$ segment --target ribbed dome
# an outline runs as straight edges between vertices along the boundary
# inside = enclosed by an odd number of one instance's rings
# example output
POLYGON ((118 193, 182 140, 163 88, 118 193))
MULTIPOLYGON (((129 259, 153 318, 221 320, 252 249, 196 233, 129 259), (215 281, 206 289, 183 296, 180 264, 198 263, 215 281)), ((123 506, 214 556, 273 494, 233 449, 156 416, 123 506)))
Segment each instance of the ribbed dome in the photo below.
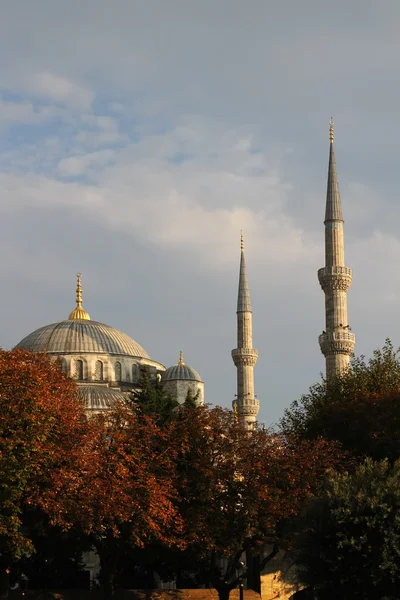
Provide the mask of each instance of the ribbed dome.
POLYGON ((46 351, 51 354, 71 354, 76 353, 81 354, 94 353, 99 354, 122 355, 145 358, 150 358, 147 352, 137 343, 127 335, 107 325, 95 321, 83 320, 65 320, 42 327, 31 333, 17 344, 16 348, 23 348, 35 352, 46 351))
POLYGON ((124 401, 124 395, 118 390, 112 389, 106 386, 86 385, 79 385, 78 388, 79 395, 82 399, 84 401, 85 409, 90 410, 99 410, 112 408, 116 404, 119 402, 124 401))
POLYGON ((187 365, 179 363, 179 364, 172 366, 168 368, 162 373, 161 380, 163 382, 177 380, 189 380, 201 382, 202 381, 200 376, 194 369, 187 365))

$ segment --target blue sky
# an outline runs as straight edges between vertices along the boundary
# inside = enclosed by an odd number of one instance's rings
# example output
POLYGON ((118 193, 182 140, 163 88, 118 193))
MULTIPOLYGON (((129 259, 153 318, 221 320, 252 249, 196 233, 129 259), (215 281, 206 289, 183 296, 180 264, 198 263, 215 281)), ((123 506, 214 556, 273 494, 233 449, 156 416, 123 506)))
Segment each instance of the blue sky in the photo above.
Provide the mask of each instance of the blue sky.
POLYGON ((142 344, 154 359, 168 366, 178 361, 179 350, 204 379, 207 402, 229 406, 235 392, 235 371, 230 355, 236 336, 236 306, 240 229, 244 232, 254 316, 254 343, 260 354, 255 372, 261 419, 269 425, 318 378, 325 365, 316 340, 324 327, 324 300, 315 273, 323 264, 323 225, 328 153, 328 121, 333 115, 336 126, 336 152, 345 221, 346 261, 355 274, 349 296, 349 321, 357 338, 356 353, 368 355, 388 337, 400 345, 399 295, 398 108, 400 104, 400 6, 396 0, 338 0, 334 4, 321 0, 240 1, 128 0, 69 0, 3 0, 0 30, 0 158, 1 344, 8 349, 36 327, 65 318, 74 306, 75 272, 83 272, 84 304, 93 318, 121 329, 142 344))

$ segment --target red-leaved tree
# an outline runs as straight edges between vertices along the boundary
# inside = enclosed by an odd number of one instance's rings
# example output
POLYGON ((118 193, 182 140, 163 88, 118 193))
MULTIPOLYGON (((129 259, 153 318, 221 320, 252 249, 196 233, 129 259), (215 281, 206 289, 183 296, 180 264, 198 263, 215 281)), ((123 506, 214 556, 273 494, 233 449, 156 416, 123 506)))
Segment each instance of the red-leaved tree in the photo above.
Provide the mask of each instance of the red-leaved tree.
POLYGON ((81 441, 86 437, 86 418, 74 383, 63 375, 58 365, 44 354, 35 354, 22 350, 6 351, 0 350, 0 558, 0 594, 5 595, 8 585, 8 575, 11 563, 25 552, 34 550, 28 531, 22 527, 22 514, 25 506, 47 506, 50 473, 57 472, 62 479, 67 480, 79 465, 82 456, 81 441))
POLYGON ((88 424, 89 433, 86 440, 86 462, 72 482, 63 480, 57 472, 53 472, 54 484, 47 498, 46 510, 52 515, 52 522, 66 529, 73 524, 79 525, 82 531, 90 536, 100 558, 106 599, 113 596, 115 578, 118 574, 121 560, 128 548, 141 548, 153 542, 159 542, 166 546, 183 543, 179 535, 181 528, 181 520, 174 502, 176 496, 175 483, 174 448, 170 446, 168 430, 159 427, 151 418, 137 412, 129 406, 121 404, 106 413, 93 417, 88 424))
POLYGON ((327 469, 335 465, 338 459, 338 449, 334 444, 323 440, 297 442, 288 440, 279 435, 260 428, 250 432, 240 425, 232 412, 218 408, 211 410, 201 408, 181 409, 176 420, 175 445, 179 449, 177 462, 179 501, 179 508, 185 525, 184 537, 191 554, 202 567, 203 575, 217 590, 221 600, 227 600, 231 591, 245 574, 245 568, 242 564, 243 555, 247 550, 262 555, 265 544, 271 544, 275 549, 265 560, 272 558, 279 548, 284 549, 290 542, 290 536, 282 525, 289 520, 298 516, 305 504, 318 490, 327 469))

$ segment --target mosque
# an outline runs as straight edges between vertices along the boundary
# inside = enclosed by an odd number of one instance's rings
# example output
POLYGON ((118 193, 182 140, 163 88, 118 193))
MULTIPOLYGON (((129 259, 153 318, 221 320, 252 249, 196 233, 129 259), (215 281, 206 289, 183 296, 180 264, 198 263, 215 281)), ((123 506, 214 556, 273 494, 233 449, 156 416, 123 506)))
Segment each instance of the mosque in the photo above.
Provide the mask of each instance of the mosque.
POLYGON ((145 349, 126 334, 108 325, 92 320, 82 306, 82 291, 81 274, 77 274, 76 307, 69 315, 68 319, 44 326, 34 331, 17 344, 16 347, 35 352, 45 351, 51 356, 58 359, 65 374, 76 380, 79 392, 88 414, 106 410, 138 388, 142 368, 146 368, 152 381, 160 381, 166 390, 176 397, 179 402, 183 403, 189 391, 196 397, 199 404, 204 404, 204 385, 199 374, 185 363, 181 352, 178 364, 166 369, 164 365, 151 359, 145 349))
MULTIPOLYGON (((204 383, 196 370, 184 363, 182 352, 177 364, 168 368, 151 358, 143 347, 127 335, 110 326, 91 320, 89 314, 83 309, 81 277, 78 273, 76 296, 76 306, 67 319, 39 328, 19 342, 16 347, 36 352, 46 350, 49 355, 60 360, 64 373, 76 380, 88 414, 108 409, 139 387, 141 369, 146 367, 153 382, 159 381, 182 404, 190 390, 196 397, 199 404, 204 404, 204 383)), ((348 367, 351 355, 354 351, 355 339, 347 320, 347 293, 352 280, 352 270, 345 266, 343 219, 334 148, 334 128, 331 120, 329 130, 330 145, 325 217, 325 267, 318 270, 318 279, 325 296, 325 328, 319 338, 319 344, 326 361, 326 379, 348 367)), ((259 401, 255 395, 254 382, 254 369, 259 353, 253 348, 252 333, 252 311, 244 251, 244 242, 241 236, 241 247, 237 309, 237 346, 232 352, 232 358, 237 370, 237 392, 233 407, 244 426, 251 429, 256 422, 259 409, 259 401)), ((296 578, 285 554, 281 553, 267 565, 261 576, 261 594, 264 600, 275 598, 289 598, 296 590, 296 578)))
MULTIPOLYGON (((152 380, 157 380, 182 404, 190 390, 196 396, 198 403, 204 404, 204 383, 196 370, 184 363, 182 352, 177 364, 166 369, 164 365, 152 359, 143 347, 127 335, 108 325, 93 321, 82 305, 82 293, 81 274, 77 275, 76 306, 67 319, 39 328, 19 342, 16 347, 36 352, 45 350, 49 355, 59 359, 64 373, 76 380, 88 414, 108 409, 117 401, 123 400, 126 395, 138 388, 141 370, 146 367, 152 380)), ((326 373, 327 379, 348 366, 350 357, 354 350, 355 338, 347 321, 347 294, 352 278, 352 271, 344 264, 344 247, 343 220, 334 149, 334 128, 331 120, 329 130, 330 147, 325 217, 325 267, 318 270, 318 278, 325 295, 325 306, 326 320, 325 329, 319 337, 320 348, 326 359, 326 373)), ((243 235, 241 237, 241 249, 237 311, 237 347, 232 352, 232 358, 237 370, 237 392, 233 407, 244 425, 250 429, 254 426, 259 410, 259 401, 255 395, 254 382, 254 369, 258 356, 252 341, 252 313, 244 251, 243 235)))

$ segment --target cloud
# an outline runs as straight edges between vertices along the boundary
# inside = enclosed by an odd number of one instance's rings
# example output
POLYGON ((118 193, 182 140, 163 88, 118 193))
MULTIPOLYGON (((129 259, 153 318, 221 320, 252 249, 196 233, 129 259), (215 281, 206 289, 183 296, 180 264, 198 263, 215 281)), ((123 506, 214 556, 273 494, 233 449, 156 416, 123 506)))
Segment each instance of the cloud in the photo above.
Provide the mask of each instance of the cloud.
MULTIPOLYGON (((75 211, 89 212, 113 230, 126 231, 138 239, 148 240, 158 247, 190 252, 198 263, 219 269, 233 260, 232 249, 237 246, 239 231, 243 229, 248 240, 249 251, 252 255, 261 257, 272 265, 288 264, 313 253, 313 245, 308 244, 303 231, 291 219, 285 211, 286 196, 291 186, 283 177, 275 163, 271 164, 266 153, 253 152, 252 137, 229 131, 213 131, 195 120, 191 123, 187 120, 176 129, 164 134, 148 136, 117 151, 109 149, 69 156, 61 159, 51 176, 35 175, 2 175, 2 188, 13 194, 13 206, 15 210, 24 210, 25 206, 40 205, 54 208, 67 206, 75 211), (75 178, 90 177, 90 185, 75 181, 70 183, 58 181, 58 177, 75 178), (187 160, 170 160, 183 150, 191 157, 187 160)), ((106 121, 111 129, 113 124, 106 121)))
POLYGON ((57 172, 63 177, 74 177, 82 175, 88 175, 91 170, 103 168, 114 160, 115 156, 115 152, 111 150, 103 150, 79 156, 73 156, 62 159, 58 165, 57 172))
POLYGON ((25 90, 29 91, 36 96, 45 100, 54 102, 71 108, 84 109, 90 108, 94 98, 94 93, 86 87, 79 84, 67 78, 56 75, 49 72, 40 72, 28 77, 26 86, 22 85, 25 90))

